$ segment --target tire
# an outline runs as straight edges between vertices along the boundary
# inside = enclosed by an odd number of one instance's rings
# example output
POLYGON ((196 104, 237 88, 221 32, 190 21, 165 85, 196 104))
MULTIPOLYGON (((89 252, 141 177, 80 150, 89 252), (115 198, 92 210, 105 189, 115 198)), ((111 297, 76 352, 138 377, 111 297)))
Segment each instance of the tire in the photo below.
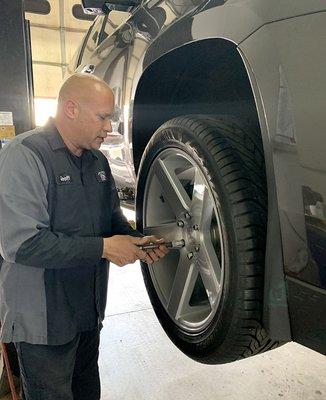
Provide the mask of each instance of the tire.
POLYGON ((155 133, 148 144, 142 158, 138 176, 136 202, 137 228, 147 234, 154 234, 167 240, 185 239, 185 247, 178 250, 172 249, 164 259, 152 265, 142 264, 143 277, 154 310, 164 330, 177 347, 191 358, 203 363, 214 364, 230 362, 263 352, 279 345, 268 337, 262 325, 264 266, 267 218, 267 201, 264 159, 260 137, 252 130, 230 117, 194 115, 175 118, 162 125, 155 133))

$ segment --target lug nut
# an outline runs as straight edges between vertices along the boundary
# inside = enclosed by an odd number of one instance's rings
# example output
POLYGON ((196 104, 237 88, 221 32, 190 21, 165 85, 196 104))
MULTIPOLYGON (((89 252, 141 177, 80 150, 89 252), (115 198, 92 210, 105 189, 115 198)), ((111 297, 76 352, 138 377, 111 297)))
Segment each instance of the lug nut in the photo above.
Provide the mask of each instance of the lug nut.
POLYGON ((194 225, 193 226, 194 231, 195 230, 199 230, 199 226, 196 224, 194 225))
POLYGON ((193 258, 193 252, 189 252, 188 254, 187 252, 187 256, 189 260, 193 258))
POLYGON ((199 252, 200 248, 200 246, 198 245, 196 246, 195 247, 195 251, 198 252, 199 252))
POLYGON ((177 224, 179 227, 183 227, 184 226, 184 222, 182 220, 178 220, 177 223, 177 224))
POLYGON ((186 212, 185 215, 186 220, 187 219, 191 219, 191 216, 189 212, 186 212))

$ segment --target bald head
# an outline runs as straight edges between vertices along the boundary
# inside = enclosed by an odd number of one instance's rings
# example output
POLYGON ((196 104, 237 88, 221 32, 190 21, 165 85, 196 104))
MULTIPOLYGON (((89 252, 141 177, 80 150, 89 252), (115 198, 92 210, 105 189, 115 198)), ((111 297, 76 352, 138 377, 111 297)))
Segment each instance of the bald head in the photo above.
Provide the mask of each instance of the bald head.
POLYGON ((58 99, 58 105, 62 104, 68 100, 73 100, 84 103, 88 103, 95 96, 101 96, 105 93, 106 94, 111 94, 113 99, 113 93, 109 86, 103 81, 97 77, 92 75, 86 74, 74 74, 67 79, 63 84, 59 92, 58 99))

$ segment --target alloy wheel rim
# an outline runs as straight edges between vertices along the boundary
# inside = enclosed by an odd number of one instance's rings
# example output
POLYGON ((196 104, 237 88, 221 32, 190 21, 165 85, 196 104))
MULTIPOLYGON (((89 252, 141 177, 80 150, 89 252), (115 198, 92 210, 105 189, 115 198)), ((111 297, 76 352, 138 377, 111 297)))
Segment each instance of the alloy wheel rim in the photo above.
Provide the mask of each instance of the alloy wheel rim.
POLYGON ((198 333, 207 327, 214 317, 219 306, 223 285, 225 264, 224 257, 224 239, 225 234, 222 228, 220 206, 219 202, 213 195, 202 168, 193 158, 184 151, 171 147, 161 152, 153 161, 146 182, 144 191, 143 214, 144 231, 146 235, 155 235, 163 238, 167 241, 184 239, 185 247, 181 249, 172 249, 167 256, 158 262, 148 266, 150 275, 157 294, 163 306, 170 317, 179 327, 191 333, 198 333))

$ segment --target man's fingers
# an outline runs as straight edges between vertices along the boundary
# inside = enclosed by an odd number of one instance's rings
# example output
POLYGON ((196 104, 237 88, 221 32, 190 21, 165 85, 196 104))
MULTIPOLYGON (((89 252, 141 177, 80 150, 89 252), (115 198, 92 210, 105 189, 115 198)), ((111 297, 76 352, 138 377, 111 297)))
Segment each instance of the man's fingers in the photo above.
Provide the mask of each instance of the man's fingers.
POLYGON ((163 258, 165 255, 165 253, 158 248, 159 249, 154 249, 153 251, 158 258, 163 258))
POLYGON ((161 248, 161 245, 160 248, 154 249, 149 252, 149 253, 154 261, 157 261, 165 256, 169 251, 167 248, 161 248), (164 250, 165 249, 167 250, 164 250))
POLYGON ((153 263, 153 260, 148 256, 146 256, 146 258, 139 260, 144 263, 151 264, 153 263))
POLYGON ((158 237, 154 235, 149 235, 151 236, 146 236, 144 237, 148 239, 146 240, 152 241, 156 243, 158 242, 158 243, 162 242, 162 243, 164 242, 164 238, 158 238, 158 237))
POLYGON ((139 237, 131 237, 131 239, 132 243, 138 245, 142 245, 151 243, 155 243, 159 242, 160 243, 164 243, 164 239, 162 238, 157 238, 156 236, 152 235, 151 236, 139 237))
POLYGON ((148 243, 148 239, 145 239, 148 237, 133 237, 131 236, 130 238, 132 243, 136 245, 142 245, 148 243))
POLYGON ((162 246, 159 246, 158 250, 163 253, 164 253, 164 255, 168 254, 170 251, 170 249, 165 246, 161 245, 162 246))
POLYGON ((136 253, 137 258, 140 259, 145 259, 147 255, 147 252, 144 251, 139 249, 136 253))
POLYGON ((122 267, 126 264, 121 260, 116 260, 118 261, 114 262, 118 267, 122 267))
POLYGON ((156 243, 163 243, 165 242, 164 238, 159 238, 155 236, 147 236, 147 239, 148 237, 150 241, 156 243))
MULTIPOLYGON (((136 254, 139 259, 143 262, 150 264, 160 260, 162 258, 170 251, 163 245, 162 244, 159 248, 147 251, 144 251, 139 249, 136 254)), ((139 237, 130 237, 131 240, 134 245, 143 245, 153 243, 165 243, 164 238, 159 238, 153 235, 149 235, 151 236, 139 237)))
POLYGON ((159 257, 158 257, 154 251, 155 250, 148 252, 148 256, 151 258, 152 262, 155 262, 159 260, 161 258, 159 257))

